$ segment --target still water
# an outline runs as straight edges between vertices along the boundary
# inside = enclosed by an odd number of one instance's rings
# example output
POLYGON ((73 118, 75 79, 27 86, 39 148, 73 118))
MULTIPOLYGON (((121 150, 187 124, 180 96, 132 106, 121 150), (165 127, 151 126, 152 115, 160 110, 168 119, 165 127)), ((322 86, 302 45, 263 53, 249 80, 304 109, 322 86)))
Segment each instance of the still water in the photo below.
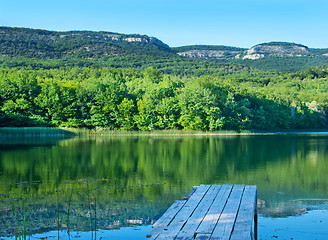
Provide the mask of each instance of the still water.
POLYGON ((19 237, 29 239, 144 239, 153 224, 175 200, 181 199, 191 191, 193 186, 204 184, 255 184, 258 189, 259 227, 259 239, 328 239, 328 134, 295 134, 236 136, 229 135, 207 136, 94 136, 65 139, 0 139, 0 239, 14 239, 19 237))

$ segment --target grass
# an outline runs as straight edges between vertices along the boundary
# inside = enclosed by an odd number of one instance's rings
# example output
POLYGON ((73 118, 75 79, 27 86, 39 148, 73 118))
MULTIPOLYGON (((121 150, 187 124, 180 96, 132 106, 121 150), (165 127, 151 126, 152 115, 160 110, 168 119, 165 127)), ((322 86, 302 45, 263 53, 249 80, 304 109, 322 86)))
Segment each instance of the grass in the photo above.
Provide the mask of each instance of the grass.
MULTIPOLYGON (((72 129, 71 131, 79 135, 110 135, 137 136, 141 135, 150 136, 155 136, 176 135, 216 135, 220 134, 224 135, 237 134, 241 134, 240 132, 234 131, 221 131, 209 132, 197 130, 162 130, 140 131, 135 131, 119 130, 115 130, 104 128, 100 128, 96 129, 72 129)), ((241 132, 244 133, 250 133, 249 131, 241 132)))
POLYGON ((251 131, 247 130, 239 131, 228 130, 216 131, 182 130, 162 130, 140 131, 115 130, 108 128, 101 128, 91 129, 79 128, 75 129, 71 128, 64 129, 60 128, 40 127, 5 127, 0 129, 0 137, 6 138, 11 137, 47 137, 70 136, 78 135, 83 136, 88 136, 92 135, 99 136, 170 136, 175 135, 179 136, 200 135, 242 135, 265 134, 279 134, 283 133, 318 132, 328 131, 327 129, 304 129, 300 130, 292 129, 265 131, 251 131))
POLYGON ((88 136, 92 135, 97 136, 170 136, 175 135, 179 136, 200 135, 251 135, 274 134, 295 133, 320 132, 324 132, 328 131, 327 129, 278 129, 257 131, 245 130, 237 131, 231 130, 211 131, 189 130, 161 130, 139 131, 115 130, 107 128, 85 129, 82 128, 78 129, 71 129, 69 130, 80 136, 88 136))
POLYGON ((3 127, 5 128, 0 128, 0 137, 47 137, 52 136, 50 137, 57 136, 66 136, 75 135, 74 133, 68 130, 64 129, 57 128, 39 127, 3 127))

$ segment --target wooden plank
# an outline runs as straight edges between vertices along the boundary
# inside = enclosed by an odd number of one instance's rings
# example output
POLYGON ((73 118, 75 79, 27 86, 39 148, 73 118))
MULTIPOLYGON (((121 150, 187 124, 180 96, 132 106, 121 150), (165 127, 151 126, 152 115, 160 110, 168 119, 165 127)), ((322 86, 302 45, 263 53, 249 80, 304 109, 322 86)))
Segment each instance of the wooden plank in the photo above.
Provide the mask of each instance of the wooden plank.
POLYGON ((232 185, 201 185, 191 196, 188 201, 176 201, 153 226, 153 230, 146 236, 153 240, 173 239, 180 240, 192 239, 199 240, 215 240, 219 239, 224 240, 248 240, 253 237, 257 238, 257 210, 256 206, 257 202, 257 195, 256 186, 232 185), (254 236, 252 233, 253 221, 254 219, 254 236))
POLYGON ((212 234, 213 231, 217 223, 226 204, 228 200, 228 198, 231 192, 233 185, 222 185, 222 186, 217 196, 206 215, 201 223, 195 232, 197 233, 195 234, 212 234))
POLYGON ((211 236, 211 234, 197 234, 197 237, 196 235, 195 240, 209 240, 211 236))
POLYGON ((252 227, 253 219, 255 212, 256 208, 257 196, 256 186, 245 186, 245 188, 236 221, 235 223, 234 230, 231 236, 230 240, 235 240, 250 239, 252 231, 252 227))
POLYGON ((155 228, 159 228, 166 227, 172 220, 175 216, 181 209, 185 204, 188 201, 184 200, 178 200, 174 202, 169 208, 155 223, 152 227, 155 228))
POLYGON ((149 238, 154 235, 156 234, 158 235, 160 231, 164 230, 169 224, 180 210, 186 202, 186 200, 178 200, 174 202, 167 210, 155 223, 152 227, 153 229, 148 233, 146 237, 149 238))
POLYGON ((176 238, 176 240, 185 240, 192 239, 194 236, 197 228, 200 224, 208 211, 213 203, 213 202, 218 194, 221 187, 220 185, 212 185, 210 189, 207 192, 197 207, 186 223, 178 234, 176 238))
POLYGON ((148 240, 153 240, 157 239, 157 238, 159 235, 162 230, 163 232, 162 228, 160 231, 156 231, 160 229, 156 229, 149 238, 147 234, 147 236, 148 240))
POLYGON ((244 189, 244 185, 234 185, 225 207, 215 228, 210 239, 213 240, 225 240, 229 239, 234 225, 240 204, 244 189))
POLYGON ((195 189, 193 188, 192 192, 190 193, 189 194, 189 195, 184 196, 183 200, 188 200, 195 191, 196 191, 198 187, 195 189))
POLYGON ((258 212, 257 205, 257 195, 256 197, 255 209, 254 220, 254 237, 253 239, 257 240, 258 234, 258 221, 257 210, 258 212))
POLYGON ((166 230, 167 231, 162 231, 156 239, 158 240, 165 239, 174 239, 192 214, 204 196, 211 186, 209 185, 201 185, 191 196, 190 198, 183 207, 177 214, 166 230))

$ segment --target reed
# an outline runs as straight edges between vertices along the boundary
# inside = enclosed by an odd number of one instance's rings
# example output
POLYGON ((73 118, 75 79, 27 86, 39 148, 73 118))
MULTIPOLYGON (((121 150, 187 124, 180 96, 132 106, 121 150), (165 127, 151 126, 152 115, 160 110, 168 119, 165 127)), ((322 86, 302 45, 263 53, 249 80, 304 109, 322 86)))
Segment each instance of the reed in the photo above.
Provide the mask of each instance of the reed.
POLYGON ((59 206, 59 202, 58 191, 56 191, 57 193, 56 192, 57 200, 57 232, 58 238, 59 240, 59 237, 60 233, 59 235, 60 229, 60 219, 59 206))
POLYGON ((0 128, 0 137, 39 137, 60 136, 68 136, 75 135, 74 133, 68 130, 64 129, 57 128, 37 127, 6 127, 4 128, 0 128))
POLYGON ((26 226, 26 220, 25 207, 24 200, 22 200, 23 215, 23 234, 24 240, 26 240, 26 233, 27 235, 26 226))
POLYGON ((70 199, 68 203, 67 218, 66 222, 67 228, 67 233, 70 240, 70 215, 71 205, 71 201, 70 199))
POLYGON ((14 217, 15 229, 15 240, 17 240, 17 235, 18 237, 17 231, 18 233, 17 228, 17 215, 14 202, 12 202, 13 210, 14 217))
POLYGON ((94 209, 94 223, 95 235, 95 239, 97 239, 96 232, 97 234, 97 221, 96 223, 97 219, 97 209, 96 211, 97 207, 97 202, 95 197, 94 202, 94 206, 95 204, 94 209))
POLYGON ((31 230, 31 216, 29 212, 28 226, 29 236, 29 240, 31 236, 30 232, 31 230))
POLYGON ((136 131, 118 130, 114 130, 109 128, 105 128, 87 129, 82 128, 78 129, 72 129, 73 132, 79 135, 84 135, 88 136, 90 135, 94 135, 99 136, 97 135, 121 136, 119 135, 126 136, 148 136, 148 135, 152 136, 179 135, 177 136, 192 135, 218 135, 233 134, 250 133, 250 131, 237 132, 235 131, 217 131, 209 132, 194 130, 162 130, 140 131, 136 131))
MULTIPOLYGON (((21 233, 21 229, 22 228, 18 229, 18 224, 17 224, 19 220, 18 221, 17 214, 17 209, 15 206, 14 201, 12 201, 13 214, 14 218, 15 230, 15 240, 19 239, 19 240, 23 239, 26 240, 27 236, 26 220, 26 216, 25 203, 23 199, 22 202, 22 213, 23 229, 21 233)), ((31 218, 29 214, 28 225, 29 223, 29 230, 31 227, 31 218)))

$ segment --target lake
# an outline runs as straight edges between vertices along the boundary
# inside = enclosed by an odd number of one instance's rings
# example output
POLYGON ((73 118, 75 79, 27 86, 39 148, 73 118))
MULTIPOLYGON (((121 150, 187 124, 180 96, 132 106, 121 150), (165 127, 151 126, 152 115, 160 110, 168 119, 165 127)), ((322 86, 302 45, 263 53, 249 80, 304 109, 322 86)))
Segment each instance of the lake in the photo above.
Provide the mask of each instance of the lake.
POLYGON ((259 223, 259 239, 328 239, 328 133, 295 134, 254 135, 126 136, 87 136, 64 139, 56 138, 0 139, 0 239, 13 239, 26 236, 27 239, 144 239, 153 224, 175 200, 181 199, 190 193, 193 187, 202 184, 242 184, 257 185, 258 193, 259 223))

